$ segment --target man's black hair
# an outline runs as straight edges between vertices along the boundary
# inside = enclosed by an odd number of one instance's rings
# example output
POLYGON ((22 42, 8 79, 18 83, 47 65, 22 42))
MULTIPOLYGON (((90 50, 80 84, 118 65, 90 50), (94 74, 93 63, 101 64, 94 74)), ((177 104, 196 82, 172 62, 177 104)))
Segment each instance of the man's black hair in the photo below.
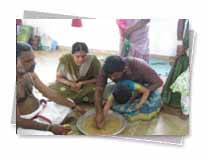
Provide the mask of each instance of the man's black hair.
POLYGON ((125 64, 124 60, 119 56, 111 56, 107 57, 105 61, 103 66, 103 70, 105 73, 105 74, 109 75, 115 72, 120 72, 124 70, 125 64))

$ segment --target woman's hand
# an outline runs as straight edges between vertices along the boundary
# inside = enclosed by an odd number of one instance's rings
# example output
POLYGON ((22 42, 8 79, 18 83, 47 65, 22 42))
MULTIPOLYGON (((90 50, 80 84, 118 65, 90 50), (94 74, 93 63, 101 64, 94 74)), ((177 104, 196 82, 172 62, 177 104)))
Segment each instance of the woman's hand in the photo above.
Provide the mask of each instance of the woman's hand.
POLYGON ((65 135, 72 130, 70 127, 66 127, 59 125, 51 125, 50 129, 48 130, 50 131, 56 135, 65 135))
POLYGON ((79 89, 77 87, 77 83, 75 82, 70 82, 69 86, 70 86, 73 91, 79 91, 79 89))
POLYGON ((79 91, 81 88, 83 84, 82 82, 76 82, 78 83, 74 82, 71 82, 69 86, 70 86, 72 90, 77 91, 79 91))
POLYGON ((75 84, 75 86, 76 90, 80 90, 83 84, 82 82, 79 82, 75 84))
POLYGON ((76 88, 76 82, 69 82, 68 85, 69 86, 74 89, 76 88))

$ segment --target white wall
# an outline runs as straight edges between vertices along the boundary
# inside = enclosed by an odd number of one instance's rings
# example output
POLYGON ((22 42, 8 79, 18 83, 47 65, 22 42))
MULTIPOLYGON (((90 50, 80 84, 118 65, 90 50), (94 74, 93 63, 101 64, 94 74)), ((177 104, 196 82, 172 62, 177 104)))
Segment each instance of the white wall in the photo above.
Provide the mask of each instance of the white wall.
POLYGON ((149 34, 150 40, 150 52, 153 53, 158 53, 161 55, 175 55, 176 51, 177 33, 177 19, 174 20, 174 19, 153 19, 150 24, 150 30, 149 34))
MULTIPOLYGON (((34 27, 38 27, 38 31, 42 34, 45 33, 58 42, 59 45, 70 46, 77 41, 81 41, 86 42, 89 48, 97 49, 118 50, 119 44, 119 33, 118 28, 116 24, 116 19, 86 19, 82 20, 83 27, 79 28, 71 27, 71 19, 25 19, 24 24, 30 25, 34 27)), ((150 34, 149 32, 150 40, 150 52, 155 54, 166 55, 175 55, 176 41, 176 36, 177 20, 171 19, 173 20, 163 19, 152 19, 150 25, 150 34)))

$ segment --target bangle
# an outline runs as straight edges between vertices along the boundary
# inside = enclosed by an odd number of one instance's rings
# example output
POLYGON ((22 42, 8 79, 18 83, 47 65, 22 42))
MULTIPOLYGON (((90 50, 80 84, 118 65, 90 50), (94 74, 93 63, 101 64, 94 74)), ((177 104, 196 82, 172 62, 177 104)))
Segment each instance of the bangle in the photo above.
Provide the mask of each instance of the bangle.
POLYGON ((182 40, 178 40, 177 43, 177 45, 183 45, 183 41, 182 40))

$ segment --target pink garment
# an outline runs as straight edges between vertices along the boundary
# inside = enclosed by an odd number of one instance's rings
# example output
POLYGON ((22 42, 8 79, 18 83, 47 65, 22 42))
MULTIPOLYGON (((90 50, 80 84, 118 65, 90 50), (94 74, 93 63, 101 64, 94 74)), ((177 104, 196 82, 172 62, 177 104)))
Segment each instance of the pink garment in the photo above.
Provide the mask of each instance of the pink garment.
POLYGON ((20 19, 16 19, 16 25, 22 25, 22 20, 20 19))
POLYGON ((72 27, 82 27, 82 23, 81 19, 72 19, 72 27))
MULTIPOLYGON (((147 62, 149 61, 149 39, 148 35, 149 31, 149 27, 150 26, 146 25, 144 27, 133 32, 129 35, 130 47, 128 55, 129 56, 135 57, 143 59, 147 62)), ((121 34, 120 44, 120 48, 119 55, 124 56, 125 53, 124 52, 123 48, 124 40, 123 33, 127 28, 136 24, 137 23, 141 22, 142 19, 121 19, 116 21, 119 27, 121 34)))
POLYGON ((116 21, 119 28, 121 38, 124 39, 124 31, 126 30, 126 26, 125 19, 117 19, 116 21))

